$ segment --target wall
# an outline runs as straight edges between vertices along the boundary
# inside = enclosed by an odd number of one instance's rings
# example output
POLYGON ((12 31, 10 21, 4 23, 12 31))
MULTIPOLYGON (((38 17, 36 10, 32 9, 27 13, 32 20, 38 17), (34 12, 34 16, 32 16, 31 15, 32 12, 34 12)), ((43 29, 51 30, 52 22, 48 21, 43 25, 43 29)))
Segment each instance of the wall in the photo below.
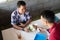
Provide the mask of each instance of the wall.
MULTIPOLYGON (((38 18, 40 15, 40 11, 43 9, 60 9, 60 0, 24 0, 27 4, 27 8, 31 10, 31 14, 33 18, 34 19, 38 18)), ((18 0, 8 0, 8 1, 4 3, 0 3, 0 26, 3 26, 1 27, 0 27, 2 30, 2 27, 6 28, 8 28, 4 26, 8 25, 7 26, 11 23, 10 22, 11 11, 12 11, 17 8, 16 4, 18 0)))
MULTIPOLYGON (((60 0, 24 0, 27 4, 28 9, 31 9, 34 10, 34 9, 39 9, 39 8, 52 8, 52 9, 57 9, 60 8, 59 4, 60 5, 60 0)), ((16 6, 16 4, 18 0, 8 0, 8 2, 5 3, 2 3, 0 4, 0 8, 2 8, 2 9, 13 10, 13 9, 16 9, 17 6, 16 6), (9 2, 10 1, 10 2, 9 2)))

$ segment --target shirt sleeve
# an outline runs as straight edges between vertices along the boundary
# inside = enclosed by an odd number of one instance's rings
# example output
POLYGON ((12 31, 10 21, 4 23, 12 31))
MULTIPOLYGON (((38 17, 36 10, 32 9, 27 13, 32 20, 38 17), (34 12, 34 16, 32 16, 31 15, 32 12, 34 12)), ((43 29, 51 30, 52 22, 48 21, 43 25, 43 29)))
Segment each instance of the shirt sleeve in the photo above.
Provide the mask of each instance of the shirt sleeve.
POLYGON ((26 12, 27 18, 28 20, 31 19, 31 16, 29 12, 26 12))
POLYGON ((14 13, 14 11, 11 15, 11 22, 12 26, 14 24, 16 24, 16 17, 14 13))

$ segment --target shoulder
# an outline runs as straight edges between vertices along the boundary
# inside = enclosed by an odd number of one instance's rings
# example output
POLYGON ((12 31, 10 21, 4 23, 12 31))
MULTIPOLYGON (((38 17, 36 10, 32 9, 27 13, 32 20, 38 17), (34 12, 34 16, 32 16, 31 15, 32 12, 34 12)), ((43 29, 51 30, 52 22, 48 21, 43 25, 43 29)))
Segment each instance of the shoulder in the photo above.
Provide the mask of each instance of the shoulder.
POLYGON ((56 30, 58 30, 59 32, 60 28, 60 23, 57 23, 56 30))
POLYGON ((17 14, 17 10, 14 10, 11 15, 11 16, 15 16, 17 14))
POLYGON ((28 10, 27 12, 25 12, 26 15, 30 15, 29 14, 28 10))

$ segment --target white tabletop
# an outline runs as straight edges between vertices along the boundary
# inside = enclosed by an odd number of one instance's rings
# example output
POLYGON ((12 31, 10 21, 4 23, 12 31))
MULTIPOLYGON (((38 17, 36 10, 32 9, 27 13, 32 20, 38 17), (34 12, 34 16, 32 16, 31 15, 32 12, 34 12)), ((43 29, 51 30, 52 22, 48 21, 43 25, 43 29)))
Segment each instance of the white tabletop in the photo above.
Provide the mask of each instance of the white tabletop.
MULTIPOLYGON (((34 40, 34 39, 36 35, 36 33, 41 32, 38 30, 34 32, 27 32, 21 31, 21 35, 23 36, 24 40, 34 40)), ((34 24, 35 24, 35 23, 39 25, 37 26, 44 27, 42 24, 40 19, 35 21, 34 21, 29 25, 34 24)), ((46 35, 50 35, 49 34, 46 30, 46 35)))

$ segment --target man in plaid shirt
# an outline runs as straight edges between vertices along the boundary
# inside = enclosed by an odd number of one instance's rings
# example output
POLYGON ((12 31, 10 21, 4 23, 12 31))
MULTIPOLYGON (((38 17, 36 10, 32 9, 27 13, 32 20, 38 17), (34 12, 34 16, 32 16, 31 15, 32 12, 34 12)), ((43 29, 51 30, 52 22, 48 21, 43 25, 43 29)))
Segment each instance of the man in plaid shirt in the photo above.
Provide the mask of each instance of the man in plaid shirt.
POLYGON ((31 17, 29 13, 29 12, 26 11, 26 3, 23 1, 18 1, 17 4, 18 8, 14 11, 13 12, 11 15, 11 23, 14 28, 18 30, 20 30, 29 31, 26 29, 23 28, 27 28, 26 27, 31 21, 31 17))

